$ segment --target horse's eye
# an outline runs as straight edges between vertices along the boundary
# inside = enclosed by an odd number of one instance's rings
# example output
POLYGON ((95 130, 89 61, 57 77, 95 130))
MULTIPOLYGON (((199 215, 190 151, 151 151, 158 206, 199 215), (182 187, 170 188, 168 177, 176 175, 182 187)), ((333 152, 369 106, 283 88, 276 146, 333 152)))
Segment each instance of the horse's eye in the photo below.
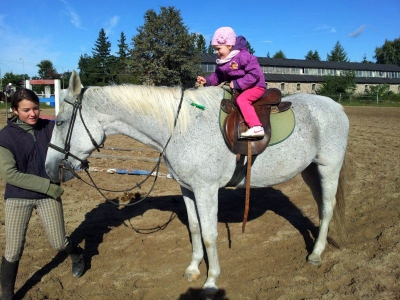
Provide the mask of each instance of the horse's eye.
POLYGON ((56 126, 58 126, 62 125, 63 121, 56 121, 56 126))

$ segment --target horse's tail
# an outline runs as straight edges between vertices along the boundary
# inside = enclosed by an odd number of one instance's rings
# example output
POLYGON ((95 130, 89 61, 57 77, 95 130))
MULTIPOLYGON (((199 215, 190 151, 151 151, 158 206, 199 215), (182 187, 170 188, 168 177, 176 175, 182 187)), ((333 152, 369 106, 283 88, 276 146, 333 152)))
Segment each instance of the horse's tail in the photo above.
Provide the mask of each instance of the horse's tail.
POLYGON ((347 239, 347 231, 345 221, 345 196, 346 190, 345 192, 346 180, 346 165, 344 160, 339 176, 338 187, 336 194, 336 205, 333 216, 333 220, 340 240, 346 243, 347 239))

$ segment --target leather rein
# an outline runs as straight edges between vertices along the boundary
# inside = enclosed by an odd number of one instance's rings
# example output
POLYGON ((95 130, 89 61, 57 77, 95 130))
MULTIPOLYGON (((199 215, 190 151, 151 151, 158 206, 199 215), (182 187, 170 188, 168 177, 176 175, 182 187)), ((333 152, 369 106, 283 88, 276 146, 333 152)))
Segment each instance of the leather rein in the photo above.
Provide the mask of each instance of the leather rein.
MULTIPOLYGON (((63 170, 71 172, 73 176, 90 186, 95 188, 105 199, 107 201, 119 206, 130 206, 135 205, 143 201, 149 196, 155 185, 158 175, 159 167, 164 153, 172 137, 172 132, 160 154, 159 158, 154 168, 149 173, 144 180, 127 189, 119 190, 114 190, 102 188, 97 186, 89 172, 89 161, 86 159, 82 159, 70 152, 72 135, 75 123, 78 113, 82 123, 93 145, 99 153, 104 146, 105 145, 99 145, 94 139, 84 121, 82 114, 82 100, 86 88, 82 88, 80 93, 74 103, 64 99, 65 102, 73 106, 73 110, 64 145, 64 149, 49 142, 49 147, 59 152, 64 154, 64 159, 59 163, 60 173, 60 183, 61 181, 61 174, 63 170), (111 192, 122 192, 126 193, 136 188, 141 188, 141 185, 147 181, 154 172, 156 172, 155 178, 149 191, 146 195, 132 203, 124 204, 118 203, 106 197, 102 191, 111 192), (83 179, 77 174, 73 165, 68 159, 70 156, 81 163, 81 168, 85 171, 91 182, 91 184, 83 179)), ((181 96, 174 122, 174 126, 173 129, 175 129, 184 98, 184 90, 181 88, 181 96)))

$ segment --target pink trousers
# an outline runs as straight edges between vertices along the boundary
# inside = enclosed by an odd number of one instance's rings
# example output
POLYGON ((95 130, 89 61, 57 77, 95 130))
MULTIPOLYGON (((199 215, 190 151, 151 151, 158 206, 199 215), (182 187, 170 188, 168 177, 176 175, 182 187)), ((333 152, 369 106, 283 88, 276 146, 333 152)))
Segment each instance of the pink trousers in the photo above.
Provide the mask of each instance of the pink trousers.
POLYGON ((264 93, 266 89, 259 87, 253 87, 242 92, 237 99, 237 104, 240 109, 243 116, 245 122, 249 128, 255 126, 262 126, 262 125, 256 113, 252 103, 259 99, 264 93))

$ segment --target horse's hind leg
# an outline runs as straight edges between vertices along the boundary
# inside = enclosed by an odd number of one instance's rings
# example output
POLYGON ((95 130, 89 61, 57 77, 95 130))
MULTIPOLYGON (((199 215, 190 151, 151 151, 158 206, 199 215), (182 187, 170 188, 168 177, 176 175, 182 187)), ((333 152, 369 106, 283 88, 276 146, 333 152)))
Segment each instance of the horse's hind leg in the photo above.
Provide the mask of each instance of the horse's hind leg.
POLYGON ((319 217, 320 221, 319 228, 319 232, 312 253, 308 256, 307 261, 316 265, 321 265, 321 256, 324 250, 325 250, 330 222, 332 218, 335 205, 336 202, 335 197, 338 185, 338 181, 340 169, 335 166, 329 165, 327 166, 311 164, 302 174, 303 178, 309 186, 318 205, 319 217))
POLYGON ((191 236, 192 248, 192 258, 190 264, 187 268, 185 272, 189 281, 197 280, 200 274, 200 271, 198 267, 204 256, 202 243, 201 238, 201 233, 200 226, 196 210, 194 199, 194 194, 190 191, 182 187, 181 189, 187 211, 190 232, 191 236))

